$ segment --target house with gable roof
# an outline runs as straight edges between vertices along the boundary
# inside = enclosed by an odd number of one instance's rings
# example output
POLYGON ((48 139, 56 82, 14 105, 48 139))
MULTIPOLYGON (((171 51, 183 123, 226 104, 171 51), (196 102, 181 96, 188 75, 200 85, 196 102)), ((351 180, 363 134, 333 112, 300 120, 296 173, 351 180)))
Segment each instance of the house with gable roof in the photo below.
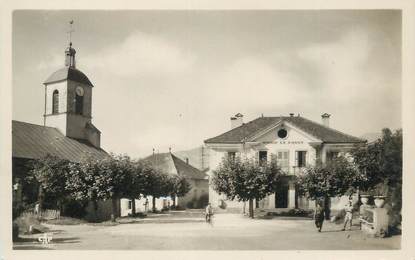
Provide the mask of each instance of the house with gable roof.
MULTIPOLYGON (((145 161, 151 164, 156 169, 167 174, 174 176, 182 176, 187 180, 191 187, 190 191, 185 196, 176 198, 166 197, 156 198, 156 208, 160 210, 174 204, 182 208, 202 208, 206 206, 208 202, 209 189, 208 185, 208 176, 205 172, 198 169, 191 165, 187 159, 184 161, 171 152, 166 153, 155 153, 143 159, 145 161)), ((146 198, 136 199, 135 203, 137 211, 143 212, 150 209, 152 205, 151 204, 152 198, 150 195, 147 199, 148 203, 147 208, 144 206, 146 202, 146 198)), ((130 199, 121 199, 121 216, 126 216, 132 212, 132 204, 130 199)))
MULTIPOLYGON (((290 114, 289 116, 269 117, 262 116, 247 123, 243 123, 243 115, 238 112, 231 120, 231 130, 203 141, 209 151, 209 175, 216 169, 224 157, 233 157, 238 156, 258 159, 259 161, 275 159, 285 174, 283 179, 273 194, 260 201, 255 202, 256 207, 269 209, 282 208, 305 208, 314 207, 314 204, 297 194, 293 176, 301 172, 306 166, 315 164, 319 160, 324 163, 341 153, 346 153, 355 145, 366 141, 338 131, 329 126, 330 115, 326 113, 322 115, 322 122, 318 123, 298 115, 290 114)), ((232 208, 243 208, 243 203, 228 200, 224 195, 220 195, 210 187, 209 192, 210 203, 214 206, 224 204, 232 208)))

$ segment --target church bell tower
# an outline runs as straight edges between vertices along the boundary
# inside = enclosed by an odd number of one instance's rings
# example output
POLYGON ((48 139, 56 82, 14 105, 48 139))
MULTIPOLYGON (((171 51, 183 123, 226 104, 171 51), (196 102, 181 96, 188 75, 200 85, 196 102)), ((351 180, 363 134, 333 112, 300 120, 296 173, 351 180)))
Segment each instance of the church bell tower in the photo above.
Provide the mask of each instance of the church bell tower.
POLYGON ((93 85, 85 74, 76 68, 76 62, 75 57, 76 51, 72 46, 71 35, 73 31, 72 28, 73 21, 70 21, 69 44, 65 51, 65 66, 50 75, 44 83, 45 89, 45 98, 44 125, 59 129, 65 136, 87 142, 96 147, 100 148, 100 132, 92 123, 92 93, 93 85))

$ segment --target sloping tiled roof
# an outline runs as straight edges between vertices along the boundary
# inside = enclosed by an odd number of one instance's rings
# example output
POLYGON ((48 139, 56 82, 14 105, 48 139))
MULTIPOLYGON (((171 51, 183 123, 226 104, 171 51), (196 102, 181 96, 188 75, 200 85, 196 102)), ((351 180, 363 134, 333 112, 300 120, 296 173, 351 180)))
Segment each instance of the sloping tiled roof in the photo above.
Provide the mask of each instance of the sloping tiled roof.
POLYGON ((149 156, 143 159, 144 161, 148 162, 155 168, 171 175, 176 175, 178 174, 170 153, 156 153, 154 154, 149 156))
POLYGON ((325 143, 356 143, 365 142, 365 140, 349 135, 315 122, 300 116, 290 116, 286 117, 261 117, 242 125, 218 136, 205 140, 205 143, 242 143, 245 139, 250 137, 261 131, 271 127, 281 121, 289 123, 309 134, 321 140, 325 143))
POLYGON ((64 159, 75 162, 79 162, 83 158, 87 156, 91 156, 96 159, 105 159, 108 155, 103 149, 97 148, 85 141, 70 138, 65 136, 57 129, 52 127, 48 127, 17 121, 12 121, 12 156, 16 158, 37 159, 44 157, 48 154, 64 159))
POLYGON ((182 160, 171 153, 159 153, 148 156, 142 160, 149 162, 156 168, 165 172, 172 175, 179 175, 189 179, 206 179, 207 175, 201 171, 187 163, 182 160))
POLYGON ((179 158, 172 154, 172 158, 179 175, 181 175, 187 178, 198 179, 204 179, 208 176, 206 174, 189 164, 185 162, 179 158))
POLYGON ((65 80, 70 80, 86 84, 92 86, 93 86, 89 79, 88 78, 84 73, 77 69, 72 67, 65 67, 63 68, 58 70, 52 74, 48 77, 44 84, 48 84, 58 82, 65 80))

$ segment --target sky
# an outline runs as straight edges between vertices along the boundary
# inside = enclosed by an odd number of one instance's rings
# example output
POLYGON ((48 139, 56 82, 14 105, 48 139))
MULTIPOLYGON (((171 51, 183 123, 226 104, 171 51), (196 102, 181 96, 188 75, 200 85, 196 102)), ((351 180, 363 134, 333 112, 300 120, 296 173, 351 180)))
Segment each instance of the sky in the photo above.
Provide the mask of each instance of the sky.
POLYGON ((377 132, 386 127, 394 129, 401 128, 401 12, 396 10, 317 10, 195 11, 136 10, 132 11, 60 11, 20 10, 13 13, 13 119, 38 124, 43 124, 44 96, 43 82, 50 74, 64 66, 64 51, 68 44, 69 21, 74 19, 73 46, 76 50, 77 68, 86 74, 93 84, 92 122, 101 132, 101 146, 108 152, 125 153, 137 158, 151 154, 153 148, 160 152, 186 150, 202 145, 204 140, 230 130, 230 117, 241 112, 246 123, 260 116, 277 116, 295 113, 320 123, 323 112, 331 114, 330 127, 357 136, 377 132))

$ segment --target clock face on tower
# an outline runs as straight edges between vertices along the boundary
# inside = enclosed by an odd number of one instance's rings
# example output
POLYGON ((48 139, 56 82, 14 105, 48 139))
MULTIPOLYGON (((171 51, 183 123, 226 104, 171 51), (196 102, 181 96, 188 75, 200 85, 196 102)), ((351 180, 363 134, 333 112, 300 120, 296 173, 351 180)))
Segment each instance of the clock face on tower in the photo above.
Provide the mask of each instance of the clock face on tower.
POLYGON ((84 90, 81 86, 77 86, 75 91, 78 96, 83 96, 84 94, 84 90))

